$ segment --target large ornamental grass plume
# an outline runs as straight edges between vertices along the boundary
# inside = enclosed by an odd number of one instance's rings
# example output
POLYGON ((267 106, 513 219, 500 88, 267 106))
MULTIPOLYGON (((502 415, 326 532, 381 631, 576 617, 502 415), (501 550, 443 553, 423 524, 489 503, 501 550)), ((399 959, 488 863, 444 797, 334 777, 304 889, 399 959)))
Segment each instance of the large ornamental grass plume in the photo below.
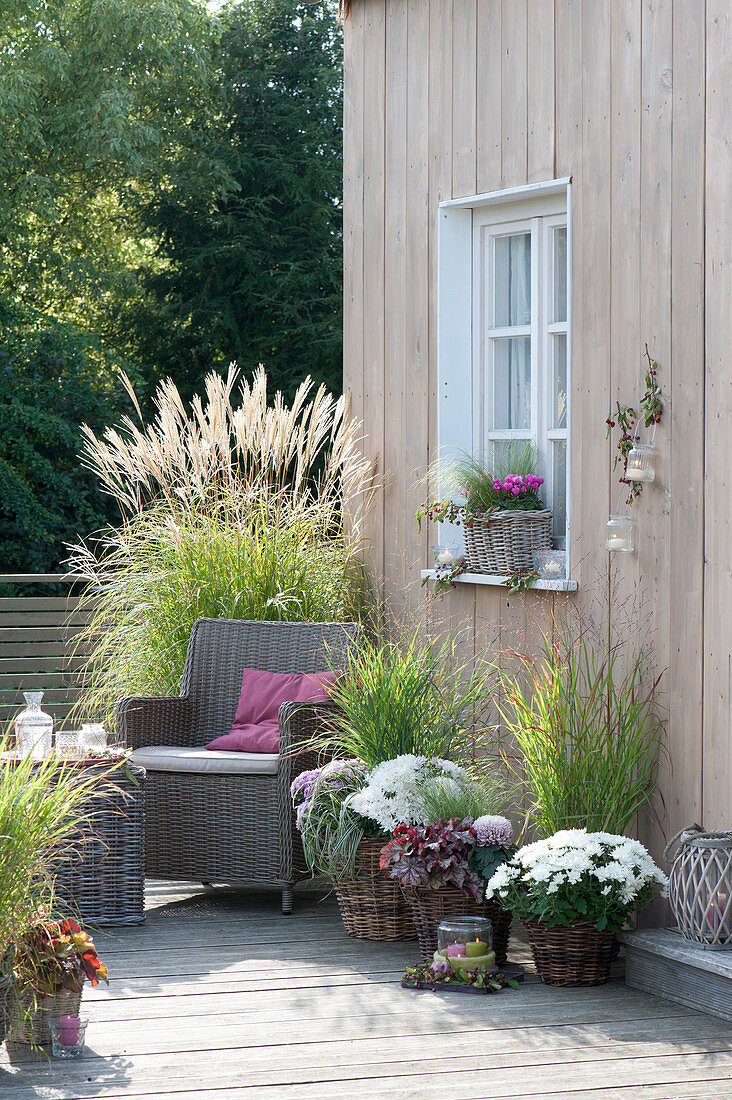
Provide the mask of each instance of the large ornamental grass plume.
POLYGON ((226 376, 208 375, 203 398, 197 396, 187 410, 174 383, 167 379, 157 390, 153 422, 145 426, 131 384, 126 383, 141 423, 129 417, 100 437, 84 426, 83 461, 121 508, 120 525, 72 548, 69 565, 97 594, 93 619, 79 639, 80 649, 89 651, 88 686, 80 707, 110 715, 120 695, 178 693, 190 630, 197 618, 342 621, 358 617, 368 605, 368 582, 359 558, 362 520, 375 488, 374 469, 360 452, 360 424, 351 418, 345 398, 337 400, 306 378, 289 408, 278 392, 268 405, 267 378, 262 368, 249 383, 232 367, 226 376))

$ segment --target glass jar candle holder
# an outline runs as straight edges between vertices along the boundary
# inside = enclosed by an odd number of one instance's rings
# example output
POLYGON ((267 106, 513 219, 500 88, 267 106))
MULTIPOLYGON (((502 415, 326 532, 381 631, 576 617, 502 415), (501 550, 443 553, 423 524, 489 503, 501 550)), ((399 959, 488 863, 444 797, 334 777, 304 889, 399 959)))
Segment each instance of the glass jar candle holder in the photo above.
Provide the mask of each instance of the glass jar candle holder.
POLYGON ((70 1059, 82 1057, 84 1053, 86 1028, 88 1024, 88 1019, 83 1020, 76 1016, 62 1016, 51 1021, 52 1051, 54 1058, 70 1059))
POLYGON ((450 569, 453 566, 465 560, 465 550, 458 544, 452 544, 443 546, 432 546, 432 550, 435 569, 440 570, 450 569))
POLYGON ((534 566, 542 579, 560 581, 566 578, 566 551, 559 549, 538 551, 534 550, 532 554, 534 566))
POLYGON ((104 752, 107 747, 107 734, 102 723, 86 723, 82 725, 81 734, 81 739, 82 747, 87 753, 104 752))
POLYGON ((490 969, 495 967, 495 954, 492 949, 492 922, 486 918, 475 916, 455 918, 441 921, 438 927, 438 949, 436 957, 448 962, 455 969, 490 969))
POLYGON ((56 755, 64 757, 79 757, 82 748, 80 731, 76 730, 58 730, 55 736, 56 748, 56 755))
POLYGON ((632 552, 634 548, 634 537, 635 521, 628 516, 618 515, 611 515, 606 527, 606 550, 610 552, 632 552))
POLYGON ((655 448, 649 444, 634 443, 628 454, 626 477, 633 482, 653 482, 655 478, 655 448))

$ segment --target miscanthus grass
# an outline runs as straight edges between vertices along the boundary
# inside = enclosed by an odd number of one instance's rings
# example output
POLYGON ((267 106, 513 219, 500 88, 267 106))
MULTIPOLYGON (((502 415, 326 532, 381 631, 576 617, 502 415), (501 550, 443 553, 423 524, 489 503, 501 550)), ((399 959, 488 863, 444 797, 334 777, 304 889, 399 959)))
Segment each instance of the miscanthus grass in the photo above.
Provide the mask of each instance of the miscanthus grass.
POLYGON ((79 650, 88 652, 88 688, 79 707, 111 718, 116 700, 124 694, 177 694, 191 625, 200 617, 252 619, 343 621, 359 617, 369 604, 369 584, 359 557, 362 521, 375 487, 374 471, 360 451, 360 425, 350 417, 347 403, 305 380, 289 408, 278 393, 269 405, 266 376, 261 369, 249 383, 231 369, 226 377, 209 375, 205 395, 186 408, 174 384, 167 380, 158 389, 152 423, 137 423, 128 417, 101 437, 84 427, 83 462, 120 506, 120 524, 72 548, 68 566, 87 580, 96 600, 92 621, 79 638, 79 650))

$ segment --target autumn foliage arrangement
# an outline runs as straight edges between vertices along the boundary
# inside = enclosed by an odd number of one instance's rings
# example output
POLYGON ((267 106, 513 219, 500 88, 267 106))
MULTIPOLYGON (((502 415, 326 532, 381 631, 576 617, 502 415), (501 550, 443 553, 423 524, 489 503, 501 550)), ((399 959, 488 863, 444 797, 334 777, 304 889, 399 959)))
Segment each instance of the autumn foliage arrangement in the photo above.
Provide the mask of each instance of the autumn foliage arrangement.
POLYGON ((87 980, 95 987, 101 981, 108 983, 107 968, 99 958, 93 941, 74 919, 50 920, 40 916, 33 920, 15 943, 14 967, 17 987, 32 993, 37 997, 52 996, 62 991, 80 992, 87 980))
POLYGON ((475 898, 482 897, 484 880, 470 868, 468 860, 476 841, 476 835, 470 819, 452 819, 425 825, 397 825, 392 838, 382 849, 380 865, 389 878, 397 879, 403 886, 417 886, 437 890, 447 887, 454 887, 475 898))

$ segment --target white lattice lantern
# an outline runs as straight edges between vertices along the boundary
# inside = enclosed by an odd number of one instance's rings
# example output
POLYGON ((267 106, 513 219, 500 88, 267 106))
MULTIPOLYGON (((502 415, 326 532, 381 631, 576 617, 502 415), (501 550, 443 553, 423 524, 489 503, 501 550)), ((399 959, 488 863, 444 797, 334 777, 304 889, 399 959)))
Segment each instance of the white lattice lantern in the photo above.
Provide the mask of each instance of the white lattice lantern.
POLYGON ((691 826, 676 835, 666 848, 666 857, 677 840, 678 846, 669 875, 669 902, 683 937, 707 947, 732 948, 732 832, 706 832, 698 826, 691 826))

